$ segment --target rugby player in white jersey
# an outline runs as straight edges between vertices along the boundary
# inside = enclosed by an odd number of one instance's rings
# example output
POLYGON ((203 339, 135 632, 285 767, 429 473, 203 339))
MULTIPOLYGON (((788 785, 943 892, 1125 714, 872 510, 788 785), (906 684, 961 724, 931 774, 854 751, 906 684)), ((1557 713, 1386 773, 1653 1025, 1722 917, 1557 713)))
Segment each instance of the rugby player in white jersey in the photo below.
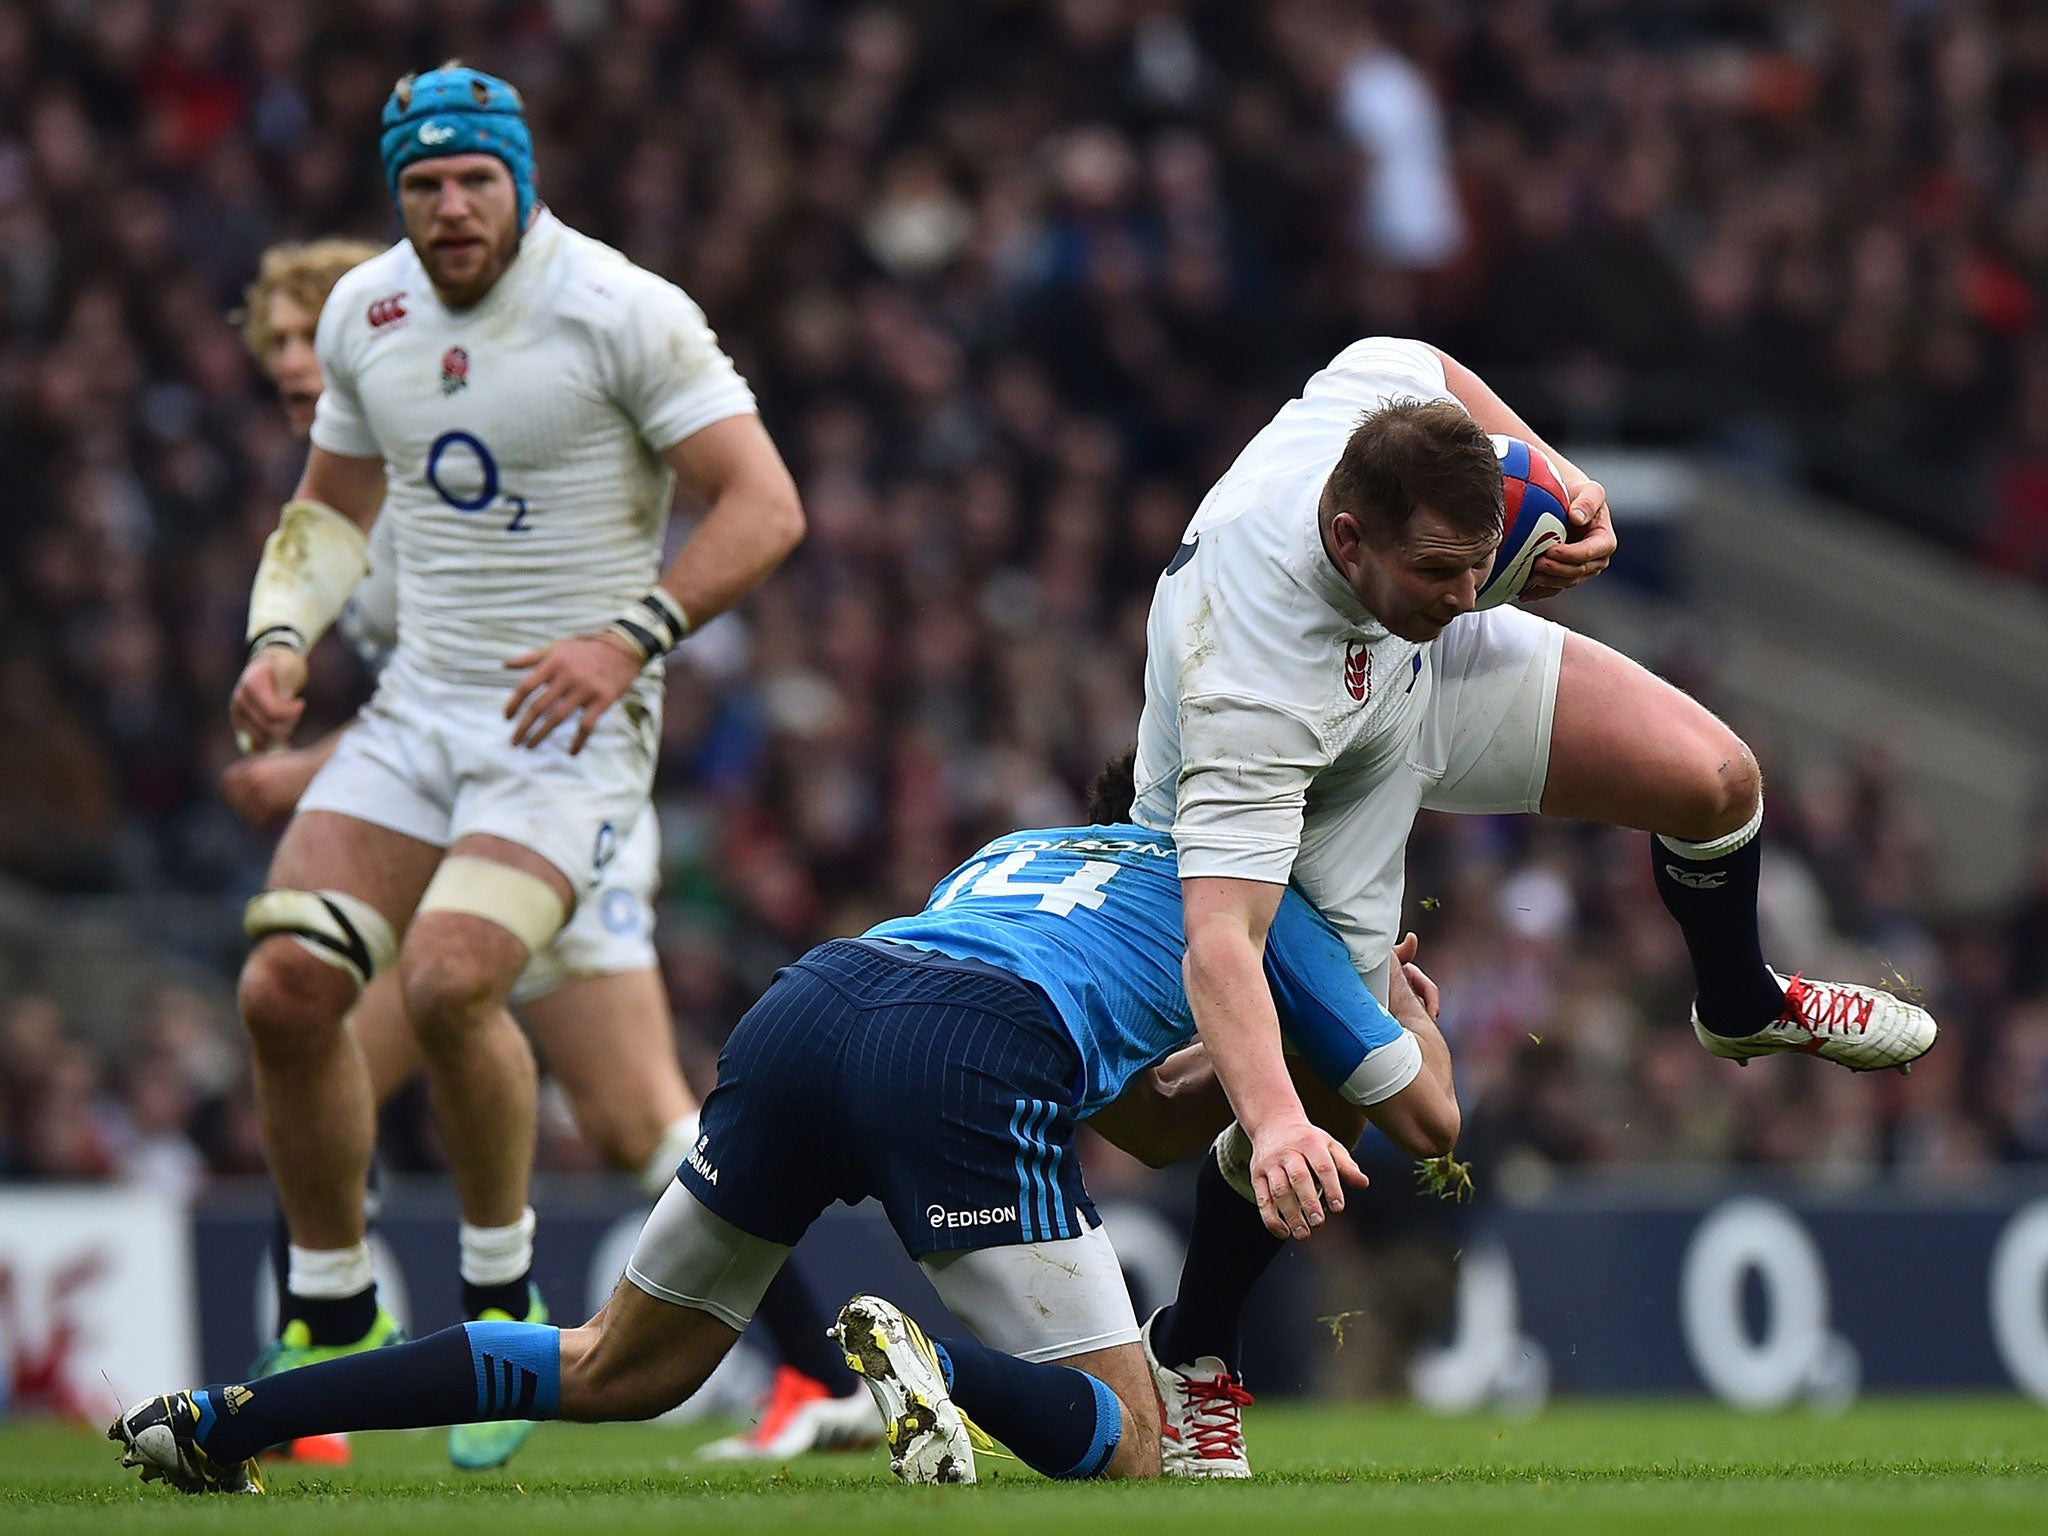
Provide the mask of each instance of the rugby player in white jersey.
POLYGON ((516 92, 502 81, 453 65, 399 83, 384 111, 382 158, 407 239, 341 278, 320 318, 317 349, 324 378, 306 471, 268 546, 251 595, 250 654, 230 711, 247 748, 285 743, 303 710, 304 657, 367 570, 365 534, 382 511, 396 531, 399 644, 371 702, 307 789, 246 922, 254 946, 240 982, 267 1144, 293 1234, 289 1283, 293 1311, 322 1346, 370 1338, 381 1328, 361 1233, 361 1190, 374 1129, 370 1075, 343 1018, 375 975, 395 966, 445 1137, 467 1149, 453 1167, 464 1212, 461 1253, 467 1314, 532 1318, 532 1212, 525 1202, 534 1127, 534 1060, 505 1006, 516 980, 598 885, 646 803, 658 740, 662 657, 690 630, 742 598, 802 537, 802 510, 746 386, 685 294, 556 221, 535 199, 529 138, 516 92), (656 569, 675 479, 701 500, 706 512, 674 563, 656 569))
MULTIPOLYGON (((1683 931, 1697 979, 1693 1027, 1707 1050, 1732 1060, 1796 1050, 1861 1070, 1905 1066, 1932 1046, 1936 1026, 1925 1010, 1873 988, 1780 976, 1764 962, 1755 914, 1762 801, 1759 769, 1743 741, 1698 703, 1619 653, 1518 608, 1473 609, 1502 535, 1502 479, 1489 431, 1543 444, 1477 376, 1428 344, 1379 337, 1350 345, 1257 435, 1202 502, 1151 603, 1133 821, 1172 834, 1181 860, 1188 993, 1211 1061, 1238 1116, 1203 1175, 1211 1192, 1234 1182, 1239 1194, 1200 1205, 1188 1273, 1217 1269, 1226 1304, 1171 1308, 1147 1327, 1166 1410, 1168 1471, 1245 1476, 1230 1346, 1189 1321, 1228 1315, 1282 1234, 1308 1235, 1349 1161, 1342 1144, 1307 1119, 1283 1062, 1274 1011, 1258 978, 1267 925, 1290 880, 1330 917, 1368 981, 1383 989, 1400 918, 1406 842, 1418 808, 1484 814, 1540 812, 1645 830, 1659 894, 1683 931), (1176 1456, 1175 1435, 1207 1446, 1201 1467, 1176 1456)), ((1615 546, 1603 489, 1552 451, 1571 504, 1572 537, 1541 560, 1527 596, 1547 596, 1599 573, 1615 546)))
MULTIPOLYGON (((521 974, 510 998, 541 1049, 586 1140, 608 1164, 632 1174, 649 1197, 661 1195, 697 1135, 697 1104, 682 1074, 653 939, 660 852, 657 820, 649 807, 633 824, 598 888, 521 974)), ((777 1277, 758 1314, 782 1359, 763 1413, 755 1427, 699 1451, 726 1458, 768 1457, 873 1444, 880 1428, 870 1395, 846 1370, 825 1334, 828 1320, 796 1265, 777 1277)), ((245 341, 275 386, 294 435, 307 438, 323 383, 315 348, 315 326, 331 289, 343 274, 380 253, 365 242, 333 239, 275 247, 265 252, 242 315, 245 341)), ((368 986, 346 1021, 365 1058, 375 1102, 381 1104, 421 1070, 424 1060, 407 1018, 395 971, 386 971, 368 986)), ((238 760, 223 777, 223 795, 245 817, 261 826, 283 821, 341 740, 337 731, 311 747, 270 751, 238 760)), ((369 536, 370 571, 351 596, 338 625, 368 666, 378 671, 398 645, 395 520, 380 518, 369 536)), ((315 1345, 285 1296, 286 1245, 278 1245, 281 1332, 261 1368, 285 1370, 335 1353, 315 1345)), ((456 1427, 450 1449, 460 1465, 494 1465, 510 1455, 528 1426, 513 1423, 456 1427)), ((291 1449, 300 1459, 346 1460, 346 1441, 300 1442, 291 1449)), ((449 1142, 452 1158, 473 1152, 466 1143, 449 1142)))

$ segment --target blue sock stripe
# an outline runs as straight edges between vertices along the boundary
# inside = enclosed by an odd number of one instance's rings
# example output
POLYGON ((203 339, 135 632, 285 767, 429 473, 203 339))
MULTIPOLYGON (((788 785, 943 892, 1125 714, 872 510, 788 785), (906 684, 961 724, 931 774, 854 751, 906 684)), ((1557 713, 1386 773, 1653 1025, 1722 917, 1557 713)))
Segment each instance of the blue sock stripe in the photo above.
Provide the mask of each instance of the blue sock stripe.
POLYGON ((1099 1378, 1082 1371, 1093 1390, 1096 1414, 1095 1432, 1088 1450, 1073 1467, 1057 1476, 1063 1479, 1087 1479, 1099 1476, 1108 1465, 1120 1443, 1122 1426, 1120 1403, 1114 1393, 1099 1378))
POLYGON ((191 1394, 193 1402, 200 1414, 195 1436, 202 1446, 216 1421, 217 1415, 212 1403, 209 1391, 202 1389, 191 1394))
POLYGON ((464 1324, 476 1376, 478 1412, 481 1418, 552 1418, 557 1411, 560 1391, 560 1331, 551 1325, 496 1321, 464 1324))
POLYGON ((1021 1239, 1025 1242, 1037 1241, 1032 1208, 1032 1182, 1029 1161, 1029 1144, 1023 1129, 1024 1119, 1031 1105, 1031 1101, 1019 1098, 1015 1105, 1010 1125, 1011 1134, 1018 1147, 1015 1166, 1019 1184, 1019 1215, 1021 1239))
POLYGON ((946 1388, 949 1394, 954 1391, 955 1371, 952 1356, 945 1346, 933 1339, 932 1346, 939 1363, 946 1388))

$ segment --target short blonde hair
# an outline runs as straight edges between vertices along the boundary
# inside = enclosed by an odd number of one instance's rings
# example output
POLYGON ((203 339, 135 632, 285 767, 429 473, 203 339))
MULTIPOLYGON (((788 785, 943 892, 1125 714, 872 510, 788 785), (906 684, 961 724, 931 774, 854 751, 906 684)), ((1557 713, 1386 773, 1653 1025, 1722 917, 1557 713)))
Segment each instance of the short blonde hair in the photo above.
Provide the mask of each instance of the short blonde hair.
POLYGON ((262 254, 257 275, 245 290, 242 307, 230 317, 239 325, 250 353, 260 361, 274 341, 268 323, 268 302, 280 293, 307 308, 316 320, 331 290, 344 274, 380 252, 382 248, 367 242, 342 238, 326 238, 313 241, 275 245, 262 254))

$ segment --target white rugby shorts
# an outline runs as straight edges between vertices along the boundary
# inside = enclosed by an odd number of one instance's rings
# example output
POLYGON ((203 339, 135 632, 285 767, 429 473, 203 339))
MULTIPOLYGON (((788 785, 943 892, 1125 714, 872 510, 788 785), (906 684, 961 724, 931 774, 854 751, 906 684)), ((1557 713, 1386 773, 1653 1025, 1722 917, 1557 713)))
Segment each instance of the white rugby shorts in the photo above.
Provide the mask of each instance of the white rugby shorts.
POLYGON ((648 806, 621 843, 615 857, 600 872, 598 888, 585 894, 565 925, 547 946, 533 955, 515 983, 509 999, 516 1005, 545 996, 563 983, 589 976, 618 974, 655 968, 658 960, 654 942, 654 901, 660 885, 660 842, 657 816, 648 806))
POLYGON ((578 895, 573 924, 604 883, 634 825, 646 814, 659 740, 661 700, 659 681, 643 678, 605 713, 581 754, 569 755, 576 722, 566 722, 538 748, 514 747, 504 709, 513 685, 510 673, 504 689, 481 688, 424 677, 399 657, 385 670, 376 692, 302 797, 298 807, 350 816, 444 848, 473 833, 501 837, 537 852, 563 874, 578 895))
MULTIPOLYGON (((1137 1341, 1140 1336, 1126 1284, 1106 1230, 1099 1226, 1075 1238, 931 1253, 917 1261, 947 1307, 984 1345, 1028 1361, 1045 1363, 1137 1341)), ((672 1304, 704 1311, 742 1332, 791 1248, 740 1230, 713 1213, 680 1182, 671 1183, 645 1224, 626 1269, 626 1279, 645 1293, 672 1304)))

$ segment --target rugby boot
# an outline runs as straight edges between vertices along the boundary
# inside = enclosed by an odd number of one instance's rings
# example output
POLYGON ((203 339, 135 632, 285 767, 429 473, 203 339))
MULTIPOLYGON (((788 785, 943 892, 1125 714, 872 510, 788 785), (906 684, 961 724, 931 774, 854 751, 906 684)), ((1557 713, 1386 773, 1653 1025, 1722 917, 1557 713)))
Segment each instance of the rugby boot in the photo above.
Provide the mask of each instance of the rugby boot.
POLYGON ((1787 1052, 1813 1055, 1860 1072, 1894 1068, 1904 1071, 1933 1046, 1938 1028, 1927 1010, 1877 987, 1810 980, 1797 973, 1788 978, 1773 972, 1785 989, 1784 1007, 1776 1021, 1745 1037, 1716 1034, 1702 1026, 1695 1003, 1691 1018, 1697 1039, 1714 1055, 1744 1063, 1757 1056, 1787 1052))
POLYGON ((1217 1356, 1203 1356, 1190 1363, 1169 1366, 1159 1359, 1153 1347, 1153 1329, 1163 1309, 1154 1312, 1140 1332, 1143 1352, 1162 1405, 1162 1473, 1172 1477, 1241 1479, 1251 1477, 1240 1420, 1243 1408, 1255 1401, 1217 1356))
POLYGON ((817 1451, 864 1449, 879 1443, 883 1428, 873 1396, 865 1387, 844 1398, 833 1397, 821 1383, 790 1366, 779 1366, 758 1422, 748 1431, 712 1442, 697 1449, 697 1457, 714 1460, 777 1460, 817 1451))
POLYGON ((890 1451, 892 1471, 900 1482, 912 1484, 971 1484, 976 1482, 975 1448, 993 1448, 993 1442, 953 1403, 936 1349, 913 1320, 886 1300, 870 1295, 857 1295, 846 1304, 831 1332, 842 1348, 848 1368, 867 1382, 884 1425, 882 1437, 890 1451))
MULTIPOLYGON (((253 1459, 231 1464, 216 1463, 200 1442, 213 1421, 214 1407, 206 1390, 156 1396, 132 1407, 117 1418, 108 1429, 108 1438, 123 1445, 121 1466, 139 1469, 143 1482, 161 1480, 186 1493, 263 1493, 259 1469, 253 1459)), ((231 1386, 228 1391, 247 1390, 231 1386)))

